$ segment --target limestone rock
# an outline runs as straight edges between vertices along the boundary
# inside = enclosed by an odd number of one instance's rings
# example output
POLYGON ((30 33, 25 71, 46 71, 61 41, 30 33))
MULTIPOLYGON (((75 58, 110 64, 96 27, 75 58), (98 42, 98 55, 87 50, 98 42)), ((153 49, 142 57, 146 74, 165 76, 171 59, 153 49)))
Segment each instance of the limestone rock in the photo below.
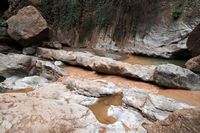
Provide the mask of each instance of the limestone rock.
POLYGON ((123 101, 125 104, 125 105, 133 108, 138 109, 149 118, 153 120, 164 120, 170 113, 179 109, 188 108, 193 108, 193 106, 179 102, 173 99, 158 95, 152 93, 142 89, 136 88, 132 88, 128 89, 123 89, 123 93, 124 97, 123 96, 123 101))
POLYGON ((161 65, 157 66, 154 75, 154 79, 157 84, 160 85, 173 88, 180 87, 178 88, 183 88, 195 90, 199 90, 200 88, 200 76, 187 69, 181 68, 181 67, 170 64, 165 64, 167 65, 161 65))
POLYGON ((10 77, 14 75, 17 75, 23 77, 27 75, 28 75, 29 71, 29 67, 32 61, 32 58, 29 56, 24 55, 20 54, 10 54, 8 55, 0 54, 0 75, 6 78, 10 77))
POLYGON ((186 68, 194 72, 199 73, 200 73, 200 54, 199 56, 192 58, 186 62, 185 67, 186 65, 186 68))
POLYGON ((18 42, 23 46, 29 46, 31 45, 40 43, 43 39, 44 40, 48 39, 48 28, 47 23, 40 13, 35 7, 31 6, 27 6, 18 11, 18 13, 14 16, 10 17, 7 21, 8 27, 8 33, 10 36, 12 38, 18 42))
POLYGON ((44 84, 44 83, 48 83, 48 80, 42 77, 37 76, 33 76, 21 78, 14 76, 9 78, 8 78, 1 84, 5 85, 3 86, 10 89, 7 90, 15 90, 13 91, 17 90, 30 89, 34 89, 38 88, 44 84))
POLYGON ((97 97, 119 93, 121 92, 121 89, 119 88, 114 84, 113 83, 100 80, 92 81, 93 80, 80 79, 68 78, 64 83, 67 87, 67 88, 76 93, 82 95, 92 97, 97 97))

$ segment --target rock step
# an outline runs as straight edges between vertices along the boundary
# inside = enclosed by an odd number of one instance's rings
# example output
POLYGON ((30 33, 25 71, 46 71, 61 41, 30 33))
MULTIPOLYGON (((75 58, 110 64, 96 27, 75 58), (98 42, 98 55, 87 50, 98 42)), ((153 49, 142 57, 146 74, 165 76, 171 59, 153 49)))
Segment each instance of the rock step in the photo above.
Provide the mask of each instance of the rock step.
POLYGON ((82 95, 88 97, 96 97, 98 98, 107 95, 113 95, 117 94, 122 93, 123 96, 122 101, 125 107, 131 107, 129 108, 140 110, 142 114, 153 120, 164 120, 170 113, 179 109, 188 108, 193 108, 195 107, 189 105, 164 96, 158 95, 146 90, 144 90, 140 88, 121 88, 115 85, 114 83, 110 82, 95 80, 78 79, 74 78, 67 78, 64 82, 64 83, 69 90, 76 94, 82 95))
POLYGON ((187 89, 200 90, 200 76, 187 69, 174 65, 170 64, 160 65, 134 65, 114 60, 109 58, 97 56, 92 54, 88 52, 64 51, 66 50, 56 50, 44 48, 38 48, 37 51, 37 55, 40 57, 53 60, 57 60, 62 61, 69 64, 74 65, 85 67, 100 73, 111 74, 123 76, 142 80, 143 81, 152 82, 158 84, 158 85, 170 88, 182 88, 187 89))

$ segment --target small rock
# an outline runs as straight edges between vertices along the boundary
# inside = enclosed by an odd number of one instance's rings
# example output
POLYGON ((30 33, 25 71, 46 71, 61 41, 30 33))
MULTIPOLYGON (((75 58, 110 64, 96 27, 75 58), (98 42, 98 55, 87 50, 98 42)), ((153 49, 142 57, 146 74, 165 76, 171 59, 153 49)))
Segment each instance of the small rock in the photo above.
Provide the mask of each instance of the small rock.
POLYGON ((55 48, 56 49, 62 49, 62 44, 56 41, 52 42, 45 42, 43 43, 43 47, 55 48))
POLYGON ((28 48, 24 48, 22 53, 26 55, 34 55, 36 52, 36 48, 32 47, 26 47, 28 48))
POLYGON ((54 65, 61 67, 65 66, 64 65, 64 63, 60 61, 56 61, 55 60, 54 65))

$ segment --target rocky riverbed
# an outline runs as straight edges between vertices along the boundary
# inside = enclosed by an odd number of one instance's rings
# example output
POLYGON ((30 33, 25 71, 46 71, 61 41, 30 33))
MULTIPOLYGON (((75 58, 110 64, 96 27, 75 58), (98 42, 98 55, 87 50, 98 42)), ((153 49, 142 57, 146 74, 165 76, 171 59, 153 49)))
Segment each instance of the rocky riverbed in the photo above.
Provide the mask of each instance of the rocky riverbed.
MULTIPOLYGON (((52 29, 37 8, 39 1, 34 1, 35 7, 30 5, 23 8, 9 18, 2 24, 0 36, 0 133, 26 132, 41 133, 64 133, 68 132, 79 133, 163 133, 200 133, 200 91, 199 56, 195 57, 186 62, 182 60, 174 59, 167 60, 149 57, 127 55, 127 53, 137 53, 168 58, 176 56, 187 50, 186 57, 189 50, 194 51, 195 55, 199 52, 196 48, 197 46, 195 39, 199 30, 199 26, 189 35, 200 20, 196 16, 186 23, 182 23, 182 18, 173 25, 173 21, 165 25, 164 21, 158 25, 154 25, 147 31, 150 33, 142 36, 136 33, 135 38, 127 39, 131 42, 125 44, 126 48, 117 48, 111 38, 107 36, 103 39, 100 32, 99 39, 90 47, 76 49, 78 48, 68 47, 70 41, 61 32, 58 40, 54 41, 58 34, 52 29), (195 42, 186 48, 186 41, 189 36, 189 43, 195 42), (104 49, 113 51, 100 51, 104 49), (62 37, 66 41, 60 41, 62 37), (122 51, 126 53, 118 53, 122 51)), ((14 1, 9 3, 9 8, 5 14, 6 17, 13 13, 22 1, 14 1)))
MULTIPOLYGON (((133 65, 114 60, 110 58, 102 57, 86 52, 62 51, 38 48, 37 57, 20 54, 1 54, 1 68, 0 72, 2 77, 7 78, 1 83, 0 106, 0 130, 3 132, 30 132, 28 131, 37 132, 121 132, 144 132, 158 130, 157 125, 153 125, 154 122, 163 121, 176 110, 185 109, 193 110, 195 115, 200 105, 199 99, 200 93, 197 88, 195 91, 182 90, 180 91, 173 87, 171 91, 176 91, 179 95, 169 93, 162 88, 152 83, 148 83, 150 79, 155 83, 153 78, 150 76, 154 73, 157 66, 133 65), (127 79, 119 76, 113 76, 117 73, 122 76, 130 76, 135 75, 135 77, 127 79), (127 69, 126 66, 133 67, 134 71, 127 69), (146 74, 150 74, 149 78, 144 78, 146 74), (180 97, 187 94, 188 98, 180 97), (109 67, 104 69, 106 63, 109 67), (140 68, 143 69, 143 73, 140 72, 140 68), (123 73, 128 70, 129 74, 123 73), (52 60, 43 60, 47 58, 52 60), (106 74, 97 74, 100 72, 106 74), (104 67, 100 67, 102 63, 104 67), (83 68, 75 67, 79 66, 83 68)), ((187 71, 180 67, 172 65, 181 70, 175 73, 177 78, 188 73, 197 78, 199 76, 188 70, 187 71)), ((170 69, 169 65, 161 65, 170 69)), ((198 117, 191 114, 191 117, 198 117)), ((198 126, 194 126, 198 131, 198 126)), ((171 69, 166 71, 170 73, 171 69)), ((189 89, 194 89, 184 86, 189 89)), ((185 79, 187 82, 187 75, 185 79)))

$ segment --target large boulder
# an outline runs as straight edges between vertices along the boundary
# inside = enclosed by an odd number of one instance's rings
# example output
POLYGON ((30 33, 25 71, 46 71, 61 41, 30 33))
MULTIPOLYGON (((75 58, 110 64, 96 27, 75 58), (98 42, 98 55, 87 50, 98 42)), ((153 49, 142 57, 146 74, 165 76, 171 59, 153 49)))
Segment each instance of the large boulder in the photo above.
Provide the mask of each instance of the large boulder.
POLYGON ((187 47, 190 52, 194 55, 199 55, 200 53, 200 23, 190 34, 187 41, 187 47))
POLYGON ((168 117, 165 120, 156 122, 153 124, 147 126, 148 133, 196 133, 200 132, 200 109, 181 109, 183 110, 178 110, 173 113, 168 117))
POLYGON ((35 7, 31 6, 27 6, 18 11, 18 13, 7 20, 8 28, 8 33, 11 37, 12 38, 18 42, 23 46, 28 46, 39 43, 43 40, 47 40, 48 38, 48 28, 46 20, 44 19, 40 13, 35 7))
POLYGON ((193 58, 187 61, 185 65, 187 69, 189 69, 194 72, 199 73, 200 73, 200 55, 198 56, 193 58))
POLYGON ((200 88, 200 76, 187 69, 185 69, 181 67, 175 65, 169 64, 165 64, 167 65, 160 65, 156 67, 154 74, 154 82, 158 84, 158 85, 165 86, 171 88, 183 88, 195 90, 199 90, 200 88))

